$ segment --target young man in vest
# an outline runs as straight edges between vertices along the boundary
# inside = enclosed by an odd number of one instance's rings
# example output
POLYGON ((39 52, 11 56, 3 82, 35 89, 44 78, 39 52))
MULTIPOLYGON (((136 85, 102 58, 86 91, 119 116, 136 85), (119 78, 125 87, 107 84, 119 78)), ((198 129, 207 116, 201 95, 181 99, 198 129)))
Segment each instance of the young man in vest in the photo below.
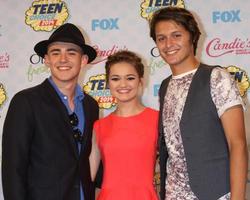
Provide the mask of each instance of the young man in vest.
POLYGON ((244 124, 243 109, 243 104, 236 85, 234 81, 226 70, 218 66, 209 66, 202 63, 196 59, 195 54, 200 33, 197 23, 191 13, 186 9, 174 7, 169 7, 156 11, 150 23, 150 35, 156 43, 161 56, 171 69, 172 75, 162 82, 160 90, 160 115, 159 126, 160 138, 159 142, 160 150, 161 190, 161 199, 200 200, 245 200, 245 194, 247 171, 247 148, 244 124))
POLYGON ((11 200, 94 200, 94 189, 90 178, 89 156, 91 149, 92 128, 94 123, 98 118, 99 109, 95 100, 88 95, 82 92, 80 85, 78 85, 78 79, 81 69, 96 58, 96 52, 91 46, 87 45, 81 32, 75 25, 68 23, 61 26, 53 32, 49 39, 37 43, 34 49, 36 53, 44 59, 46 65, 50 68, 51 76, 42 83, 34 87, 21 91, 14 96, 10 104, 3 128, 2 165, 2 182, 4 199, 11 200))

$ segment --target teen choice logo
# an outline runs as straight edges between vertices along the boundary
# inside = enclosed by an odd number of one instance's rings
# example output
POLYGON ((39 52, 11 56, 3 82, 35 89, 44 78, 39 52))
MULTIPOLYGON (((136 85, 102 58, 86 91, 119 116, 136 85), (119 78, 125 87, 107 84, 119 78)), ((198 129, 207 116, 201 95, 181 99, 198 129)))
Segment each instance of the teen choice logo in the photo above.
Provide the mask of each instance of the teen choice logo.
POLYGON ((235 81, 237 81, 238 86, 240 94, 242 97, 246 95, 247 91, 250 86, 250 82, 248 77, 245 71, 240 68, 236 66, 231 65, 227 67, 226 66, 227 71, 234 77, 235 81))
POLYGON ((141 4, 141 16, 146 19, 149 20, 151 19, 153 13, 157 10, 163 7, 172 6, 180 7, 184 8, 185 6, 184 4, 184 0, 144 0, 141 4))
POLYGON ((68 12, 67 6, 66 6, 65 2, 64 2, 60 0, 41 0, 39 1, 34 1, 31 7, 26 11, 25 15, 26 15, 25 19, 25 23, 30 26, 36 31, 45 31, 49 32, 63 24, 67 19, 69 15, 68 12))
POLYGON ((7 98, 5 88, 4 90, 3 84, 0 83, 0 109, 4 103, 5 102, 7 98))
POLYGON ((105 109, 109 109, 115 106, 116 105, 116 101, 114 97, 111 94, 108 86, 106 83, 106 78, 105 74, 98 74, 100 75, 92 76, 90 77, 88 82, 83 86, 83 90, 88 94, 92 96, 98 103, 99 107, 105 109))

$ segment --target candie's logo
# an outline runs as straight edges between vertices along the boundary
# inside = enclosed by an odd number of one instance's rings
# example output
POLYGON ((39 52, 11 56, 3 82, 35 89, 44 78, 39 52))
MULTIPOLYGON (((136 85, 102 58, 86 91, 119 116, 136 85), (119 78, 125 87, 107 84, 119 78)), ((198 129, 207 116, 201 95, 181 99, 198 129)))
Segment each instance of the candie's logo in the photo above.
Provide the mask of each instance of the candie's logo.
POLYGON ((141 16, 146 19, 149 20, 151 19, 153 12, 163 7, 171 6, 175 6, 184 8, 185 7, 184 2, 184 0, 144 0, 141 4, 141 16))
POLYGON ((114 45, 110 47, 112 48, 106 49, 101 49, 101 47, 97 45, 95 45, 92 47, 96 50, 97 54, 97 58, 92 62, 90 63, 92 64, 96 64, 102 62, 106 60, 108 56, 112 55, 117 52, 121 50, 128 50, 128 49, 125 45, 123 46, 114 45))
POLYGON ((237 38, 230 40, 232 41, 223 41, 223 39, 219 38, 215 38, 208 42, 206 49, 206 52, 208 56, 213 57, 219 57, 228 54, 233 54, 231 53, 238 55, 246 54, 250 54, 250 38, 243 39, 236 37, 237 38))
POLYGON ((7 99, 6 92, 2 83, 0 83, 0 109, 6 100, 7 99))
POLYGON ((6 51, 4 54, 0 54, 0 69, 3 68, 8 68, 9 66, 10 56, 6 51))
POLYGON ((250 82, 248 77, 245 71, 236 66, 231 65, 227 67, 226 66, 227 71, 234 77, 235 81, 237 81, 238 86, 240 93, 240 94, 242 97, 246 95, 247 91, 250 86, 250 82))
POLYGON ((39 1, 34 1, 31 7, 27 10, 25 14, 26 14, 25 20, 26 24, 30 26, 36 31, 45 31, 49 32, 63 24, 67 19, 69 15, 68 12, 67 6, 66 6, 65 2, 64 2, 60 0, 41 0, 39 1))
POLYGON ((90 77, 88 82, 83 86, 83 90, 88 94, 92 96, 98 103, 100 108, 107 109, 109 109, 115 106, 116 105, 116 101, 114 97, 113 98, 108 87, 106 83, 106 78, 105 74, 101 74, 94 76, 90 77))

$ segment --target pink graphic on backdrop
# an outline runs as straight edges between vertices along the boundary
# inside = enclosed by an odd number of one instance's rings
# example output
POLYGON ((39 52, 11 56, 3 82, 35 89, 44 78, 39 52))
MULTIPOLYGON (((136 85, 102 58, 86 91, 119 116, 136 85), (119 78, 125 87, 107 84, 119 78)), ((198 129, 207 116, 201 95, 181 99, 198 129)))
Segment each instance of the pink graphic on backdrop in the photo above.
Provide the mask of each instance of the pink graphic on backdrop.
POLYGON ((223 41, 223 39, 219 38, 215 38, 208 42, 206 49, 206 52, 208 56, 213 57, 219 57, 224 55, 233 53, 237 55, 240 54, 250 54, 250 41, 247 37, 247 39, 243 39, 236 37, 236 38, 230 41, 223 41))
POLYGON ((93 64, 97 64, 106 60, 108 56, 112 55, 117 52, 121 50, 128 50, 128 49, 125 45, 123 46, 119 46, 114 44, 114 45, 107 49, 101 49, 101 47, 97 45, 95 45, 92 47, 96 50, 97 54, 97 58, 92 62, 90 63, 93 64))
POLYGON ((0 69, 3 68, 8 68, 9 66, 10 55, 6 52, 4 54, 0 54, 0 69))

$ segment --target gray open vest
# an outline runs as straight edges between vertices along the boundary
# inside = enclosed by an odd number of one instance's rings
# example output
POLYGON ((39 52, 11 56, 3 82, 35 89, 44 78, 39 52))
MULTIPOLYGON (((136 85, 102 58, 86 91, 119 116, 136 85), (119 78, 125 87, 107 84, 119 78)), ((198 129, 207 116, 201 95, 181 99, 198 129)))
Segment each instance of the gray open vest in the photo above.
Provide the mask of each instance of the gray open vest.
MULTIPOLYGON (((200 200, 216 200, 230 191, 229 156, 227 143, 222 125, 210 93, 210 78, 212 70, 215 66, 210 66, 201 64, 194 76, 189 89, 180 123, 180 127, 187 165, 191 189, 200 200)), ((165 200, 165 180, 167 175, 166 170, 166 163, 168 158, 168 154, 165 142, 162 118, 163 106, 168 84, 171 76, 162 82, 159 93, 160 99, 159 133, 160 173, 161 171, 161 199, 165 200)))

